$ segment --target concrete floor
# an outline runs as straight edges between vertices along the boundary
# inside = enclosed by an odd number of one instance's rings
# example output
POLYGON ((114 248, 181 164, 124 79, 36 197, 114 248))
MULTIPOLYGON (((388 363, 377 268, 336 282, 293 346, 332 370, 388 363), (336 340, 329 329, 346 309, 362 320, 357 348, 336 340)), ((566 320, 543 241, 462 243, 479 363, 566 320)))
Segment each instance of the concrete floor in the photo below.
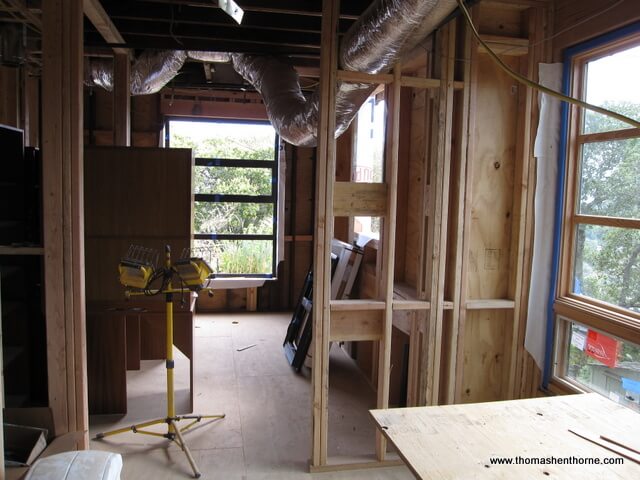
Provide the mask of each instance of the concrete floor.
MULTIPOLYGON (((291 314, 239 314, 197 315, 194 336, 194 411, 201 414, 226 413, 226 418, 198 425, 187 432, 185 438, 202 473, 202 478, 231 480, 348 479, 378 479, 407 480, 413 478, 407 467, 399 467, 316 474, 307 474, 311 445, 310 370, 296 374, 287 363, 282 350, 282 343, 291 314), (236 349, 252 344, 257 346, 241 351, 236 349)), ((375 406, 375 393, 353 362, 336 344, 331 351, 330 384, 329 457, 373 455, 375 428, 366 410, 375 406)), ((92 440, 91 448, 123 453, 124 466, 121 479, 128 480, 193 478, 185 456, 176 445, 161 438, 128 432, 98 441, 92 440)), ((91 416, 91 435, 166 415, 164 361, 143 361, 142 370, 128 372, 128 414, 124 416, 91 416)), ((178 413, 188 413, 188 359, 176 350, 176 405, 178 413)), ((163 433, 167 427, 162 425, 157 429, 163 433)))

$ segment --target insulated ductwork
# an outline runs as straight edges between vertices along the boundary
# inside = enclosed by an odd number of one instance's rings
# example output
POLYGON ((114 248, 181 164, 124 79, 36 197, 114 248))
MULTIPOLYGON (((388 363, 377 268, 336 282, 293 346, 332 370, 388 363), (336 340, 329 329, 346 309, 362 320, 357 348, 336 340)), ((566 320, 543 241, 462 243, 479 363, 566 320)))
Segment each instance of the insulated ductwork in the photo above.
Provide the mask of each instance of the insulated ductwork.
POLYGON ((140 95, 157 93, 172 79, 176 76, 186 60, 187 56, 186 51, 146 51, 141 53, 132 66, 131 71, 131 95, 140 95))
MULTIPOLYGON (((394 64, 416 48, 420 42, 456 8, 456 0, 377 0, 367 9, 344 36, 339 54, 339 65, 341 69, 375 74, 389 71, 394 64)), ((242 54, 231 54, 234 69, 261 93, 271 122, 284 140, 297 146, 315 146, 317 142, 319 95, 318 88, 308 100, 302 93, 297 74, 293 67, 274 57, 260 57, 242 54)), ((336 137, 346 130, 361 106, 376 87, 366 84, 340 82, 336 94, 336 137)))
POLYGON ((230 54, 226 52, 220 52, 198 51, 187 51, 187 55, 189 59, 197 60, 202 62, 209 63, 226 63, 230 61, 230 54))
MULTIPOLYGON (((230 54, 224 52, 180 51, 144 51, 136 59, 131 68, 131 95, 141 95, 157 93, 171 80, 175 77, 188 58, 204 62, 217 63, 225 63, 230 61, 230 54)), ((85 79, 84 83, 88 86, 99 86, 109 91, 113 90, 113 61, 103 59, 90 59, 85 64, 85 79)))
MULTIPOLYGON (((131 67, 130 78, 130 90, 132 95, 141 95, 157 93, 172 79, 174 78, 182 67, 188 55, 185 51, 144 51, 136 59, 131 67)), ((109 91, 113 91, 113 62, 102 59, 89 59, 85 64, 85 86, 99 86, 109 91)))
MULTIPOLYGON (((228 54, 223 52, 177 51, 148 51, 141 54, 133 64, 131 74, 131 91, 133 95, 149 94, 157 92, 177 74, 187 58, 208 62, 226 62, 231 59, 234 69, 248 81, 262 96, 271 122, 282 138, 292 144, 300 146, 316 146, 317 140, 318 112, 320 101, 318 88, 308 99, 302 92, 297 73, 293 67, 282 59, 270 56, 257 56, 242 54, 228 54)), ((377 0, 365 11, 344 36, 339 53, 339 68, 346 70, 375 74, 389 71, 395 63, 411 55, 419 44, 456 8, 456 0, 377 0)), ((336 94, 336 137, 346 130, 361 106, 376 87, 369 84, 339 82, 336 94)), ((94 59, 87 67, 84 83, 113 90, 113 63, 94 59)))

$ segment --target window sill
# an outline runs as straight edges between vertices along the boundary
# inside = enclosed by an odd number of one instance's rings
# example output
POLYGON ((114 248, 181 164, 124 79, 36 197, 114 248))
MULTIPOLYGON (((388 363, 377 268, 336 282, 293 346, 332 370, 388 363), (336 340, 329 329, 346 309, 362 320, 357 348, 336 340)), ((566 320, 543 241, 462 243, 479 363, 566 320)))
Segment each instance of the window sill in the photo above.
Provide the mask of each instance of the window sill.
POLYGON ((565 395, 586 393, 590 393, 592 391, 585 388, 581 388, 573 383, 565 379, 558 377, 554 376, 551 380, 548 387, 548 391, 556 395, 565 395))

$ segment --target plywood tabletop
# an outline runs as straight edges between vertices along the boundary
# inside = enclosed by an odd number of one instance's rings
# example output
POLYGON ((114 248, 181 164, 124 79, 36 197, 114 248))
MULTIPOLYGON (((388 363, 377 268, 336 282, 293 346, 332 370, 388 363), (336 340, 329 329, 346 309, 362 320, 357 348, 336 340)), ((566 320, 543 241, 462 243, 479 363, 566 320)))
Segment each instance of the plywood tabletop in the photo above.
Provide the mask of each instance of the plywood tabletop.
POLYGON ((473 404, 376 410, 370 411, 377 425, 394 446, 417 478, 433 480, 440 479, 485 479, 570 478, 623 479, 640 478, 640 464, 582 438, 569 431, 585 432, 598 438, 602 435, 640 453, 640 414, 594 393, 588 394, 473 404), (496 464, 501 459, 512 460, 512 464, 496 464), (569 464, 551 463, 553 457, 569 464), (610 459, 623 464, 603 464, 610 459), (576 464, 576 462, 599 462, 599 464, 576 464), (533 460, 545 463, 532 464, 533 460))

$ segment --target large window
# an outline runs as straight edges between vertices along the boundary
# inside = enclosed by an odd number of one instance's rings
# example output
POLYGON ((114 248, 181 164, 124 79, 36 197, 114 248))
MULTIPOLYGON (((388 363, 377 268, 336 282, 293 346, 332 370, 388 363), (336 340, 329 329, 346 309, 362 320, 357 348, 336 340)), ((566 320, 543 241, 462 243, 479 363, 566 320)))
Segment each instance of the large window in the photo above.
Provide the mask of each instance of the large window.
MULTIPOLYGON (((640 408, 640 273, 640 130, 604 115, 572 107, 568 119, 565 205, 559 281, 560 297, 556 302, 555 311, 560 314, 556 347, 556 377, 584 389, 599 391, 621 402, 640 408)), ((576 51, 570 61, 572 95, 640 121, 640 34, 635 34, 576 51)))
POLYGON ((267 123, 200 121, 170 119, 166 125, 168 144, 172 147, 192 148, 195 156, 194 189, 193 247, 209 260, 217 276, 234 275, 275 277, 277 240, 278 156, 277 137, 273 128, 267 123))

